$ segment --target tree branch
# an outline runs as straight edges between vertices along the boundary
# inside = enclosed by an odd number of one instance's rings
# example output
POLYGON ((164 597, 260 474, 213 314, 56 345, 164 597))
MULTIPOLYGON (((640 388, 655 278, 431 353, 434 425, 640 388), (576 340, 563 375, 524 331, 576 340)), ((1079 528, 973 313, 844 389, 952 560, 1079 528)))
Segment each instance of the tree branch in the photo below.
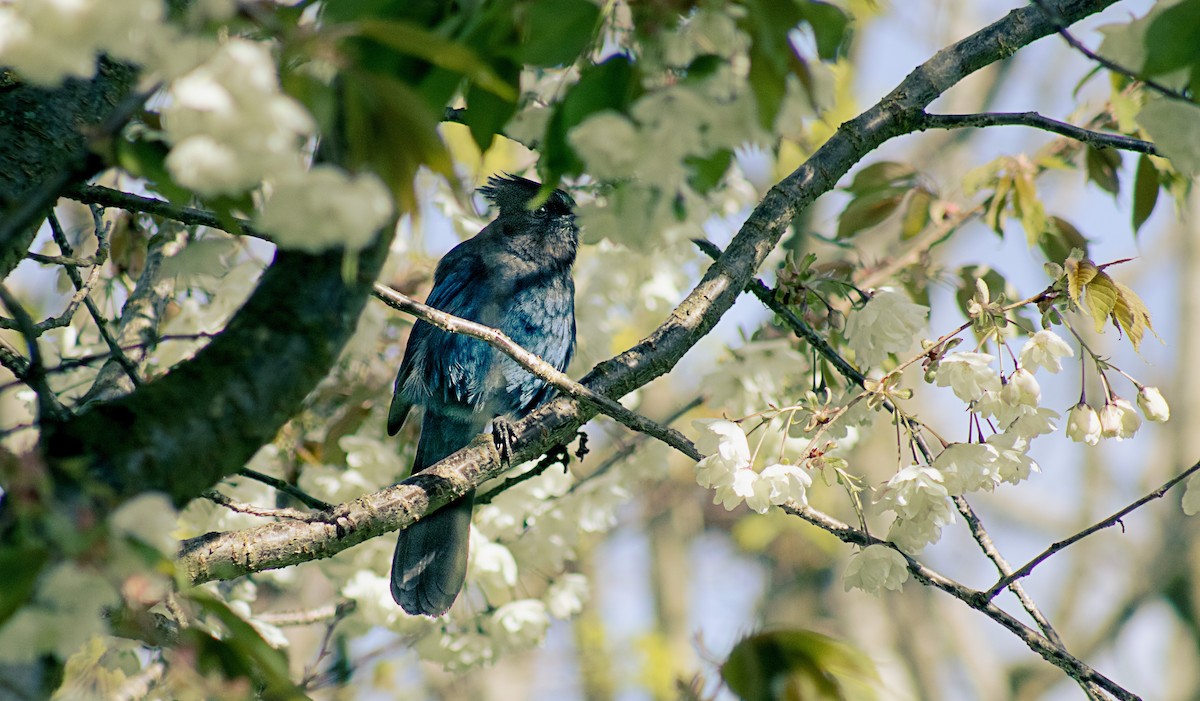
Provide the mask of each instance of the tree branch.
POLYGON ((1180 92, 1155 81, 1138 75, 1133 69, 1121 65, 1094 52, 1073 36, 1067 27, 1074 21, 1068 21, 1048 0, 1032 0, 1033 4, 1043 11, 1054 25, 1056 31, 1068 45, 1089 59, 1109 70, 1124 76, 1132 80, 1141 82, 1151 89, 1169 98, 1191 102, 1189 98, 1180 92))
POLYGON ((1024 565, 999 581, 986 591, 984 595, 990 600, 1006 587, 1016 581, 1029 575, 1034 568, 1056 553, 1092 534, 1120 523, 1123 527, 1122 518, 1149 502, 1162 497, 1172 488, 1194 473, 1200 470, 1200 462, 1198 462, 1153 491, 1106 518, 1079 532, 1063 540, 1055 542, 1024 565))
POLYGON ((995 126, 1026 126, 1058 134, 1097 148, 1111 148, 1153 155, 1162 155, 1153 143, 1130 137, 1091 130, 1047 117, 1035 112, 1011 113, 941 114, 922 113, 920 129, 940 129, 979 128, 995 126))
MULTIPOLYGON (((597 366, 579 384, 600 395, 619 397, 670 371, 683 354, 704 336, 728 310, 799 211, 836 185, 852 166, 889 139, 918 129, 920 113, 932 100, 967 75, 1054 31, 1054 26, 1036 6, 1025 6, 935 55, 908 75, 891 93, 861 115, 843 124, 808 161, 769 191, 724 252, 662 326, 631 349, 597 366)), ((491 440, 481 437, 428 470, 387 489, 334 508, 322 524, 276 523, 236 532, 212 535, 186 543, 180 564, 193 583, 228 578, 330 556, 374 536, 406 526, 414 520, 504 471, 491 440)), ((512 425, 516 435, 513 463, 524 462, 569 439, 597 410, 582 401, 559 397, 512 425)), ((1062 0, 1055 3, 1061 16, 1073 22, 1110 6, 1116 0, 1062 0)))
POLYGON ((1069 653, 1063 648, 1027 626, 997 606, 982 592, 967 587, 936 572, 889 543, 856 529, 806 505, 790 503, 781 507, 786 511, 833 535, 846 543, 859 546, 882 545, 893 549, 905 558, 910 573, 920 583, 940 589, 985 615, 1011 632, 1042 658, 1058 667, 1084 687, 1094 684, 1115 697, 1124 701, 1139 701, 1138 697, 1069 653))
POLYGON ((33 85, 18 84, 0 91, 0 133, 4 134, 5 147, 0 154, 0 279, 5 278, 25 256, 37 230, 37 225, 65 188, 73 183, 85 180, 103 167, 102 161, 92 153, 90 146, 115 134, 142 104, 147 94, 134 93, 137 71, 130 66, 102 58, 98 61, 96 76, 90 80, 68 79, 59 88, 49 89, 33 85))

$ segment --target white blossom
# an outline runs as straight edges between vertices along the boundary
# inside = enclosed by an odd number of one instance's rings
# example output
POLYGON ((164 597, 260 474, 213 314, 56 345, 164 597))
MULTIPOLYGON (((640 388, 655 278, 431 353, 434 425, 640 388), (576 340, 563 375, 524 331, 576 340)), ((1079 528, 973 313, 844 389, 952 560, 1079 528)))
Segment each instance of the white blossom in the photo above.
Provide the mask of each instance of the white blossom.
POLYGON ((534 599, 522 599, 505 604, 497 609, 491 616, 483 622, 485 631, 494 639, 497 645, 506 649, 517 650, 530 648, 538 644, 543 640, 550 621, 547 606, 544 602, 534 599))
POLYGON ((1022 348, 1019 357, 1019 362, 1022 367, 1033 373, 1039 367, 1043 367, 1051 373, 1057 373, 1062 369, 1061 358, 1074 356, 1073 349, 1054 332, 1047 330, 1041 330, 1032 335, 1022 348))
POLYGON ((956 495, 981 489, 990 491, 999 480, 996 463, 998 456, 995 448, 987 444, 979 443, 953 443, 945 448, 936 458, 933 465, 941 474, 949 495, 956 495))
POLYGON ((929 521, 939 526, 953 522, 954 518, 947 489, 942 474, 932 467, 920 465, 911 465, 901 470, 889 480, 881 491, 877 501, 886 509, 894 511, 902 519, 929 521))
POLYGON ((1000 392, 1001 398, 1006 404, 1015 406, 1020 405, 1036 407, 1041 397, 1040 387, 1036 379, 1031 372, 1023 368, 1018 368, 1008 379, 1000 392))
POLYGON ((1164 422, 1170 419, 1170 407, 1158 389, 1154 387, 1141 386, 1138 393, 1137 402, 1147 420, 1155 422, 1164 422))
MULTIPOLYGON (((696 464, 696 480, 702 487, 719 489, 732 487, 737 470, 749 467, 751 455, 744 431, 736 423, 722 419, 693 420, 693 426, 701 432, 696 441, 697 450, 707 456, 696 464)), ((743 492, 746 485, 742 484, 743 492)))
MULTIPOLYGON (((748 466, 731 471, 731 478, 728 483, 717 486, 713 503, 722 504, 726 510, 731 510, 744 500, 755 498, 760 476, 748 466)), ((766 512, 766 506, 770 502, 760 495, 751 507, 762 506, 762 512, 766 512)))
POLYGON ((580 612, 589 596, 589 584, 587 579, 584 575, 576 573, 566 573, 557 578, 548 588, 544 596, 544 600, 551 615, 560 619, 566 619, 580 612))
POLYGON ((470 548, 471 556, 468 561, 468 577, 480 587, 488 601, 493 603, 507 601, 511 596, 511 590, 516 586, 518 569, 516 560, 510 550, 502 544, 489 541, 472 530, 470 548))
POLYGON ((925 546, 940 540, 942 529, 942 524, 929 520, 896 518, 889 528, 887 539, 905 552, 914 555, 921 553, 925 546))
POLYGON ((1101 437, 1102 428, 1099 416, 1093 408, 1081 402, 1072 408, 1069 413, 1066 431, 1069 438, 1077 442, 1084 442, 1090 445, 1096 445, 1101 437))
POLYGON ((1047 435, 1057 430, 1057 422, 1060 418, 1059 413, 1049 408, 1039 407, 1035 410, 1023 412, 1020 416, 1005 428, 1005 432, 1015 434, 1027 439, 1031 439, 1041 435, 1047 435))
POLYGON ((991 366, 994 357, 989 354, 972 352, 961 352, 947 355, 939 364, 936 381, 937 386, 949 386, 961 400, 968 403, 981 399, 985 392, 1000 393, 1000 377, 991 366))
POLYGON ((258 185, 265 178, 284 178, 303 173, 304 156, 302 148, 315 129, 315 122, 301 104, 281 92, 274 61, 266 44, 237 38, 225 42, 205 61, 173 82, 168 89, 169 100, 162 112, 163 127, 168 140, 174 145, 165 164, 178 183, 207 196, 240 193, 258 185), (225 168, 218 179, 218 168, 225 168))
POLYGON ((453 632, 443 629, 439 629, 420 639, 415 646, 420 657, 425 660, 440 663, 448 670, 455 671, 489 663, 495 659, 497 653, 495 636, 472 630, 453 632))
POLYGON ((1113 397, 1101 410, 1099 414, 1102 436, 1115 438, 1121 440, 1132 437, 1140 427, 1141 421, 1134 408, 1128 401, 1118 397, 1113 397))
POLYGON ((1189 516, 1193 516, 1200 513, 1200 475, 1193 475, 1188 480, 1187 486, 1182 501, 1182 508, 1185 514, 1189 516))
POLYGON ((999 433, 988 437, 987 444, 995 449, 997 454, 996 469, 999 478, 1011 484, 1016 484, 1029 477, 1030 473, 1040 471, 1036 462, 1026 454, 1028 447, 1028 440, 1019 435, 1012 433, 999 433))
POLYGON ((902 293, 887 289, 881 289, 861 308, 848 314, 845 330, 845 336, 860 368, 874 367, 880 364, 889 354, 901 352, 910 348, 926 326, 926 319, 929 308, 912 302, 902 293))
POLYGON ((795 465, 775 464, 763 469, 759 476, 761 483, 767 486, 769 502, 773 505, 779 505, 792 501, 802 504, 807 504, 807 490, 812 484, 812 478, 807 472, 795 465))
POLYGON ((907 562, 901 554, 884 545, 876 544, 866 548, 852 557, 844 574, 844 585, 846 590, 857 588, 869 593, 877 595, 885 589, 899 591, 908 577, 907 562))
POLYGON ((273 184, 272 193, 263 206, 258 219, 259 225, 273 235, 279 246, 315 252, 336 246, 358 249, 366 246, 393 214, 393 203, 387 188, 378 177, 370 173, 352 175, 337 167, 329 165, 318 165, 308 172, 301 171, 285 175, 273 184))

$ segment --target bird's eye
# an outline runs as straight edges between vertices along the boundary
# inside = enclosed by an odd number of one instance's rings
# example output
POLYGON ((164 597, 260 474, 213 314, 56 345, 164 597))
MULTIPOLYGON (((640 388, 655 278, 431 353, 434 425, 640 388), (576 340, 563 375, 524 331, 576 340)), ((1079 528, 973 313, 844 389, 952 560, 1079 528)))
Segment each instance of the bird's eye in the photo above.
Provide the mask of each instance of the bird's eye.
POLYGON ((544 205, 537 208, 534 213, 539 216, 545 216, 548 211, 544 205))

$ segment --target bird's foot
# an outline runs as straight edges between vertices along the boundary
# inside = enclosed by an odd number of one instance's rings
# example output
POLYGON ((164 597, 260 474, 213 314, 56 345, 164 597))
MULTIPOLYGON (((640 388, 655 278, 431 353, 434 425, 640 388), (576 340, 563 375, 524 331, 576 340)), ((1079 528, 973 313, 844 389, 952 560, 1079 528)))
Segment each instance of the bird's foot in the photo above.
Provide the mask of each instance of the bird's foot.
POLYGON ((516 438, 516 433, 511 422, 503 417, 495 417, 492 422, 492 439, 500 458, 501 464, 505 466, 510 465, 513 452, 513 444, 516 438))

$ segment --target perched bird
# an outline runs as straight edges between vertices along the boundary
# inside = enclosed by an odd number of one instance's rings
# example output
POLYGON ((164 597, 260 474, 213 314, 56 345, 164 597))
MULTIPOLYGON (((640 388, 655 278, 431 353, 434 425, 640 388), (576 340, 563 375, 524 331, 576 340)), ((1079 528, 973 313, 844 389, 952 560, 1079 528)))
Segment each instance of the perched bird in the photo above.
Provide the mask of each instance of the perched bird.
MULTIPOLYGON (((557 368, 565 371, 575 349, 574 287, 571 272, 579 239, 570 196, 557 189, 539 205, 530 208, 541 186, 520 176, 492 177, 480 192, 498 208, 499 216, 472 238, 456 246, 438 263, 426 305, 495 328, 557 368)), ((486 343, 464 335, 447 333, 419 320, 412 330, 398 374, 388 418, 388 433, 397 434, 412 406, 423 407, 423 421, 412 472, 421 471, 468 444, 492 420, 500 422, 519 418, 548 399, 553 388, 486 343)), ((474 496, 472 492, 401 530, 393 559, 390 585, 394 600, 408 613, 439 616, 451 606, 462 587, 466 571, 469 529, 474 496)))

